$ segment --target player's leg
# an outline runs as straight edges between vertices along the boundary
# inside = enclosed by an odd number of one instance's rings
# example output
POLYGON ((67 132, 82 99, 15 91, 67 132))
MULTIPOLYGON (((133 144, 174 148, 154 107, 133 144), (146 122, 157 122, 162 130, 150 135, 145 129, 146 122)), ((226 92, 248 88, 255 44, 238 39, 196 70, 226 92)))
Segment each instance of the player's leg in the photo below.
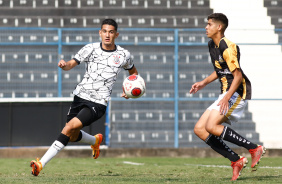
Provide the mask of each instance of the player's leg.
POLYGON ((257 147, 257 145, 249 141, 235 131, 229 127, 225 126, 222 125, 222 123, 227 121, 228 120, 226 116, 221 114, 220 113, 219 111, 212 109, 214 110, 211 110, 209 117, 206 124, 206 128, 207 132, 218 137, 221 137, 222 139, 237 145, 240 146, 241 146, 249 150, 249 149, 253 149, 257 147))
POLYGON ((222 140, 220 136, 224 128, 223 124, 222 123, 227 121, 227 117, 223 115, 221 115, 219 111, 214 109, 212 109, 209 116, 205 127, 206 129, 211 135, 208 141, 211 144, 215 144, 215 140, 217 139, 222 142, 221 147, 216 147, 221 150, 225 150, 223 149, 226 148, 228 149, 224 151, 222 155, 224 156, 224 153, 226 153, 226 157, 231 161, 231 165, 233 169, 233 175, 231 180, 237 180, 240 175, 242 171, 246 166, 248 162, 247 158, 240 156, 228 147, 222 140))
POLYGON ((257 165, 258 165, 260 160, 265 153, 266 150, 264 146, 258 145, 253 143, 244 137, 242 136, 231 128, 226 126, 225 125, 222 133, 220 136, 222 139, 237 145, 246 148, 250 153, 252 158, 252 162, 251 166, 253 171, 256 171, 257 169, 257 165))
POLYGON ((196 124, 194 128, 194 131, 197 136, 204 141, 215 151, 231 161, 236 161, 241 158, 240 157, 240 156, 234 152, 217 136, 210 134, 206 129, 206 125, 208 120, 211 113, 211 111, 210 110, 206 110, 200 118, 198 122, 196 124))
MULTIPOLYGON (((103 139, 103 135, 99 133, 99 134, 94 135, 94 136, 87 133, 82 130, 79 130, 77 138, 71 141, 80 142, 81 142, 90 144, 92 149, 93 149, 93 158, 96 159, 99 157, 100 149, 100 144, 102 143, 103 139)), ((84 107, 77 116, 78 119, 82 122, 83 126, 83 127, 88 126, 92 123, 100 118, 104 113, 104 108, 102 108, 102 111, 97 107, 93 109, 97 109, 93 112, 89 107, 84 107)))
POLYGON ((39 173, 47 163, 63 149, 68 143, 71 140, 77 139, 78 135, 79 135, 79 131, 82 127, 82 123, 81 122, 76 116, 80 111, 79 105, 76 100, 74 100, 71 106, 67 116, 67 122, 61 133, 58 137, 49 148, 47 151, 40 160, 38 158, 36 161, 34 160, 31 161, 30 165, 32 168, 32 174, 36 176, 39 174, 39 173))
MULTIPOLYGON (((251 154, 252 158, 252 162, 251 167, 255 170, 261 158, 264 154, 266 149, 262 146, 253 143, 229 127, 217 124, 215 125, 213 121, 209 121, 210 125, 209 131, 212 131, 214 135, 220 136, 222 139, 230 142, 237 145, 245 148, 248 149, 251 154), (214 128, 213 130, 211 129, 214 128)), ((244 100, 236 93, 235 92, 231 98, 230 97, 229 104, 233 104, 229 107, 229 111, 225 114, 226 120, 224 120, 224 122, 233 123, 237 122, 241 117, 248 102, 244 100)), ((214 112, 215 116, 220 116, 215 114, 214 112)), ((217 108, 219 107, 218 105, 217 108)))
POLYGON ((198 121, 195 125, 194 129, 194 133, 201 139, 204 141, 206 140, 206 139, 209 135, 209 134, 206 130, 205 128, 206 124, 207 121, 210 113, 210 110, 206 110, 202 115, 198 121))
POLYGON ((55 156, 67 145, 69 141, 72 141, 78 138, 79 132, 82 127, 82 123, 81 122, 78 118, 75 117, 72 119, 67 123, 66 124, 58 138, 51 146, 48 150, 40 160, 42 164, 43 167, 55 156))
POLYGON ((265 147, 253 143, 229 127, 225 126, 224 127, 223 131, 220 136, 222 139, 237 145, 246 148, 250 153, 252 158, 252 162, 251 167, 253 171, 256 171, 260 160, 264 154, 266 150, 265 147))
POLYGON ((62 132, 49 148, 47 151, 40 160, 38 158, 37 161, 33 160, 31 161, 30 165, 32 168, 32 174, 36 176, 39 174, 39 173, 48 162, 55 156, 67 145, 70 140, 70 138, 75 139, 75 135, 76 136, 76 140, 79 133, 79 131, 82 127, 82 124, 78 118, 73 118, 67 123, 62 131, 62 132))

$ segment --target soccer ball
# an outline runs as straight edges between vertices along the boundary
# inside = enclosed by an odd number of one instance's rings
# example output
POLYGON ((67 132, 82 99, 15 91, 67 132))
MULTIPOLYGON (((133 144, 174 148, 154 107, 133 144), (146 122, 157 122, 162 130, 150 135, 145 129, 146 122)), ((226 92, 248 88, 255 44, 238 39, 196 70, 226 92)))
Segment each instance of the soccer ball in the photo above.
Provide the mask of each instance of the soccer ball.
POLYGON ((141 76, 137 75, 129 75, 123 82, 123 90, 127 97, 132 98, 138 98, 142 96, 145 93, 146 89, 145 83, 143 78, 141 76))

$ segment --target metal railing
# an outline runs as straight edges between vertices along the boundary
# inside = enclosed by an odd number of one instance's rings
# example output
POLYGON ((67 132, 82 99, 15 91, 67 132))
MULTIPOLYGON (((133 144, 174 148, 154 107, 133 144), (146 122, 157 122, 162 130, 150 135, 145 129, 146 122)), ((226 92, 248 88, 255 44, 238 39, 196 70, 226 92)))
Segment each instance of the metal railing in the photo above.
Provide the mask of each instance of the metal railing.
MULTIPOLYGON (((187 97, 179 96, 179 59, 180 47, 199 47, 203 46, 207 48, 208 37, 206 38, 204 29, 154 29, 132 28, 126 28, 118 30, 121 34, 119 39, 117 39, 117 44, 126 47, 149 46, 158 47, 156 48, 166 47, 173 48, 171 51, 173 54, 174 61, 169 61, 174 63, 173 67, 173 97, 145 97, 135 100, 140 101, 169 101, 174 103, 174 147, 177 148, 179 144, 178 141, 178 111, 179 101, 193 101, 214 100, 214 97, 187 97)), ((12 47, 21 47, 19 48, 28 47, 51 47, 58 52, 53 55, 57 55, 57 60, 64 58, 65 53, 71 53, 68 49, 64 50, 64 48, 82 46, 90 42, 94 42, 99 41, 98 28, 0 28, 0 47, 4 48, 10 47, 10 52, 14 52, 12 47)), ((62 71, 59 67, 56 72, 57 74, 57 95, 53 95, 52 97, 67 97, 62 94, 63 89, 62 88, 63 80, 62 75, 62 71)), ((107 123, 106 134, 109 135, 110 131, 110 121, 109 112, 107 109, 106 125, 107 123)), ((124 99, 112 96, 111 101, 123 101, 124 99)), ((106 143, 109 144, 109 137, 106 135, 106 143)), ((5 53, 2 53, 2 62, 5 57, 5 53)), ((274 43, 270 45, 281 45, 282 43, 274 43)), ((276 32, 281 32, 281 29, 277 29, 276 32)), ((6 86, 1 86, 2 89, 6 86)))

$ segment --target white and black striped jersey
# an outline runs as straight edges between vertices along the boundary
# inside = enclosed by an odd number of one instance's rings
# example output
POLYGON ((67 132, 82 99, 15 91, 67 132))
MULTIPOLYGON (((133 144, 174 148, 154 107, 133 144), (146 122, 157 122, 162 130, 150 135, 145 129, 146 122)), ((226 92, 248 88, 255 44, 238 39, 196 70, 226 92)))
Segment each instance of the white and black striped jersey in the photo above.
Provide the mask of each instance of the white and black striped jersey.
POLYGON ((133 68, 133 61, 129 52, 129 51, 117 45, 114 50, 103 50, 101 42, 86 44, 73 58, 79 65, 82 61, 86 63, 86 71, 82 80, 76 87, 73 93, 81 98, 94 102, 101 104, 106 105, 111 96, 112 88, 117 78, 117 76, 121 69, 129 70, 133 68))

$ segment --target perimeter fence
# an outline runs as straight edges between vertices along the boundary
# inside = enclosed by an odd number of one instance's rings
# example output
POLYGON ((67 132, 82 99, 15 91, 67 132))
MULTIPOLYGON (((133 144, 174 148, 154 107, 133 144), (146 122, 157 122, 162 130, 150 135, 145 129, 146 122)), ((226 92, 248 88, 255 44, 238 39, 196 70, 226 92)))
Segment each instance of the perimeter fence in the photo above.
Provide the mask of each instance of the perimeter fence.
MULTIPOLYGON (((113 89, 112 97, 106 115, 106 144, 112 147, 190 147, 201 146, 201 141, 193 134, 193 127, 203 111, 219 94, 219 83, 215 82, 192 96, 189 91, 192 84, 207 77, 213 70, 207 46, 209 39, 205 36, 205 29, 159 29, 125 28, 119 30, 120 36, 115 42, 130 51, 137 69, 146 82, 147 92, 141 99, 127 100, 120 98, 122 91, 122 81, 129 74, 125 71, 121 72, 113 89)), ((81 47, 92 42, 100 42, 99 29, 93 28, 0 28, 0 46, 1 50, 0 63, 0 84, 1 88, 0 98, 16 102, 21 99, 39 99, 50 98, 56 101, 60 98, 71 100, 72 92, 76 85, 83 77, 85 67, 80 65, 69 71, 63 71, 56 66, 59 59, 70 60, 81 47)), ((260 138, 255 129, 255 124, 252 120, 252 114, 247 109, 244 114, 242 123, 238 126, 245 136, 257 142, 260 138)))

